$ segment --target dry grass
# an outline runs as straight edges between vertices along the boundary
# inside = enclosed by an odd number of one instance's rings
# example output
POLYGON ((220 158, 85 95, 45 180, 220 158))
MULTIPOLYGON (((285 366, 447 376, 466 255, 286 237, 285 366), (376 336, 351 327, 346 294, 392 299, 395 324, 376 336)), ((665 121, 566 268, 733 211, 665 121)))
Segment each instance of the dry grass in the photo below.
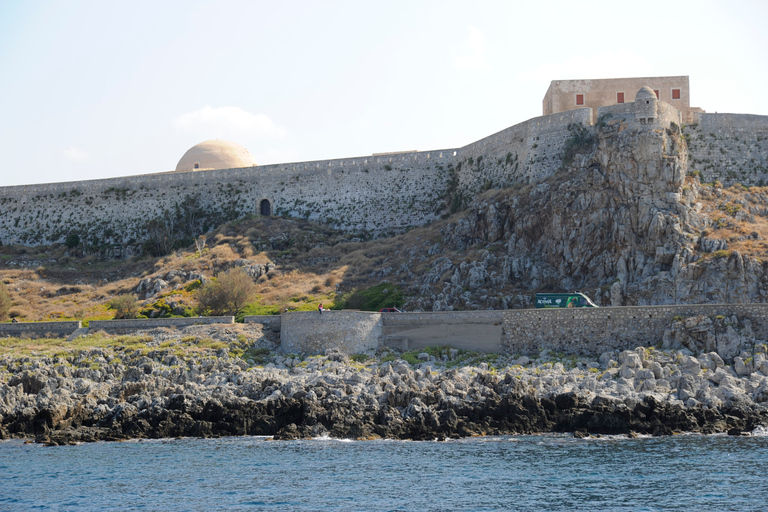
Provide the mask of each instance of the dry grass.
POLYGON ((753 187, 745 188, 737 184, 727 189, 713 186, 703 185, 700 189, 701 213, 709 219, 709 227, 703 230, 701 235, 711 239, 719 239, 726 240, 729 252, 736 251, 743 256, 764 260, 768 254, 768 187, 753 187))

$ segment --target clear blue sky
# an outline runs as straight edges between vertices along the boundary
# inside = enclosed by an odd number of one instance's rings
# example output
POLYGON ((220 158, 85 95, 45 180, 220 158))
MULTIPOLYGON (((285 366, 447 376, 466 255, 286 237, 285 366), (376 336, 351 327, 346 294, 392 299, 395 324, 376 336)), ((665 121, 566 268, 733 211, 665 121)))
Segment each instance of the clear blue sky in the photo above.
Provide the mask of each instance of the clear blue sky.
POLYGON ((40 1, 0 0, 0 186, 112 177, 172 170, 183 153, 196 143, 213 138, 228 139, 247 147, 260 164, 360 156, 378 152, 459 147, 541 113, 541 101, 551 80, 637 76, 690 75, 691 104, 712 111, 768 115, 768 1, 571 2, 467 1, 285 1, 40 1))

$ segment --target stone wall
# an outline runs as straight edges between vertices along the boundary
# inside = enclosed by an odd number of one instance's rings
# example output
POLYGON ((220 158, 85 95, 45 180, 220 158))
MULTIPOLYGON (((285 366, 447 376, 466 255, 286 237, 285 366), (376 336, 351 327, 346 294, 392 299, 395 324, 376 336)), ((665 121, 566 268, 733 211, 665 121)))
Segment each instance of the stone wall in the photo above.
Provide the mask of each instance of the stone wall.
POLYGON ((390 347, 402 350, 418 350, 428 346, 446 346, 479 352, 535 355, 546 349, 567 354, 598 356, 604 352, 631 349, 641 346, 654 346, 662 343, 665 330, 678 318, 697 316, 734 316, 750 320, 756 339, 761 342, 768 340, 768 304, 709 304, 705 305, 686 305, 553 309, 542 309, 384 314, 352 311, 326 311, 321 315, 315 312, 288 313, 283 315, 281 337, 282 351, 286 353, 321 354, 328 349, 338 349, 348 354, 362 353, 372 349, 390 347))
POLYGON ((238 169, 150 174, 118 178, 0 188, 0 206, 5 214, 0 217, 0 243, 34 245, 64 241, 69 234, 77 234, 84 245, 114 246, 114 254, 128 256, 127 247, 134 247, 148 236, 147 227, 151 221, 159 221, 166 225, 183 225, 196 235, 226 220, 259 213, 262 200, 269 200, 273 214, 304 218, 342 229, 383 235, 405 231, 408 227, 424 225, 436 220, 446 209, 452 192, 469 197, 486 188, 506 187, 516 183, 534 181, 550 175, 561 166, 561 151, 570 134, 568 126, 573 123, 590 124, 592 120, 589 108, 532 119, 460 148, 252 167, 238 169))
POLYGON ((280 315, 249 315, 244 317, 244 323, 257 323, 269 328, 275 331, 279 332, 281 327, 281 320, 282 320, 280 315))
POLYGON ((732 315, 751 320, 756 338, 760 340, 768 340, 768 304, 709 304, 705 305, 683 305, 558 309, 533 309, 504 311, 504 334, 502 342, 502 352, 527 355, 538 354, 543 348, 568 354, 591 355, 596 356, 606 351, 632 349, 638 346, 654 346, 662 341, 665 329, 669 327, 676 317, 732 315))
POLYGON ((0 337, 30 337, 34 338, 50 336, 59 337, 68 336, 81 327, 81 321, 56 321, 52 322, 30 322, 8 323, 0 323, 0 337))
POLYGON ((212 316, 210 317, 170 318, 138 319, 108 320, 99 321, 93 320, 89 322, 89 331, 124 332, 131 332, 144 329, 163 328, 176 328, 197 325, 224 324, 234 324, 234 316, 212 316))
POLYGON ((379 345, 382 329, 380 313, 376 313, 356 311, 326 311, 321 314, 317 312, 296 312, 284 313, 281 324, 281 351, 288 354, 322 354, 328 349, 337 349, 347 354, 357 354, 376 349, 379 345))
POLYGON ((736 183, 764 186, 768 184, 768 116, 740 114, 703 114, 698 114, 696 122, 684 127, 684 132, 688 140, 689 158, 689 170, 700 171, 702 182, 712 182, 719 179, 726 187, 736 183))
MULTIPOLYGON (((118 178, 0 188, 0 243, 33 245, 64 241, 69 234, 78 234, 83 244, 112 247, 115 257, 126 257, 149 236, 148 227, 153 220, 167 226, 182 226, 197 235, 228 220, 259 213, 262 200, 269 200, 273 214, 308 219, 353 232, 367 232, 379 236, 397 233, 435 221, 458 196, 465 203, 487 188, 503 188, 544 179, 562 167, 562 154, 571 136, 570 125, 590 125, 597 121, 590 108, 584 108, 530 119, 460 148, 420 152, 397 153, 310 162, 279 164, 237 169, 151 174, 118 178)), ((692 169, 701 171, 704 181, 721 180, 725 185, 738 182, 749 185, 768 182, 768 116, 725 114, 698 114, 698 122, 686 127, 692 169)), ((678 110, 660 101, 658 125, 666 126, 681 119, 678 110)), ((631 103, 600 108, 597 117, 608 113, 633 122, 631 103)))
POLYGON ((580 109, 567 112, 534 118, 501 131, 461 148, 457 156, 456 168, 458 168, 459 188, 463 193, 472 195, 488 188, 505 188, 518 183, 528 183, 540 180, 549 176, 562 167, 562 157, 565 146, 572 133, 568 127, 573 124, 589 125, 593 123, 592 113, 590 109, 580 109))

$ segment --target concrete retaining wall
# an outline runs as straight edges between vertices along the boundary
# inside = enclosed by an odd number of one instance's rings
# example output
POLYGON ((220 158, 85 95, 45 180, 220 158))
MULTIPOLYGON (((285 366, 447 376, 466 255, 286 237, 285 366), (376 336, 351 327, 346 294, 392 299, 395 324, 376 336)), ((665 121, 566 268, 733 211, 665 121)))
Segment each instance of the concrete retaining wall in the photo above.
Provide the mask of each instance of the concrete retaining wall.
POLYGON ((501 351, 503 311, 472 311, 468 312, 397 313, 382 314, 382 336, 380 345, 397 348, 401 350, 415 350, 434 345, 446 345, 461 349, 483 352, 496 353, 501 351))
POLYGON ((169 318, 143 319, 125 319, 121 320, 89 321, 89 331, 96 331, 102 330, 108 332, 126 332, 146 329, 166 327, 185 327, 195 325, 226 324, 234 324, 234 316, 215 316, 211 317, 169 318))
POLYGON ((81 327, 81 321, 61 321, 59 322, 30 322, 8 323, 0 323, 0 337, 31 337, 35 338, 39 337, 52 336, 60 337, 69 335, 81 327))
POLYGON ((376 349, 379 345, 382 329, 380 313, 353 311, 326 311, 321 314, 317 312, 293 312, 283 314, 281 325, 281 351, 290 354, 322 354, 328 349, 337 349, 347 354, 363 353, 369 350, 376 349))

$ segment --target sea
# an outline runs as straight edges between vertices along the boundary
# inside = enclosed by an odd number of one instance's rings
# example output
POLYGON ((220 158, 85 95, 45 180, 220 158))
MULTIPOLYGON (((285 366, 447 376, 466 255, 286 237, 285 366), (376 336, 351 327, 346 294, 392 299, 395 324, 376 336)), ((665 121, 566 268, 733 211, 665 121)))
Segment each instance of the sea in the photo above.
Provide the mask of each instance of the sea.
POLYGON ((568 435, 481 437, 439 442, 382 440, 352 441, 323 438, 293 441, 274 441, 264 437, 192 438, 89 443, 72 446, 49 447, 15 440, 0 442, 0 511, 257 511, 646 511, 768 511, 768 435, 764 432, 748 437, 686 435, 630 438, 620 436, 578 439, 568 435))

